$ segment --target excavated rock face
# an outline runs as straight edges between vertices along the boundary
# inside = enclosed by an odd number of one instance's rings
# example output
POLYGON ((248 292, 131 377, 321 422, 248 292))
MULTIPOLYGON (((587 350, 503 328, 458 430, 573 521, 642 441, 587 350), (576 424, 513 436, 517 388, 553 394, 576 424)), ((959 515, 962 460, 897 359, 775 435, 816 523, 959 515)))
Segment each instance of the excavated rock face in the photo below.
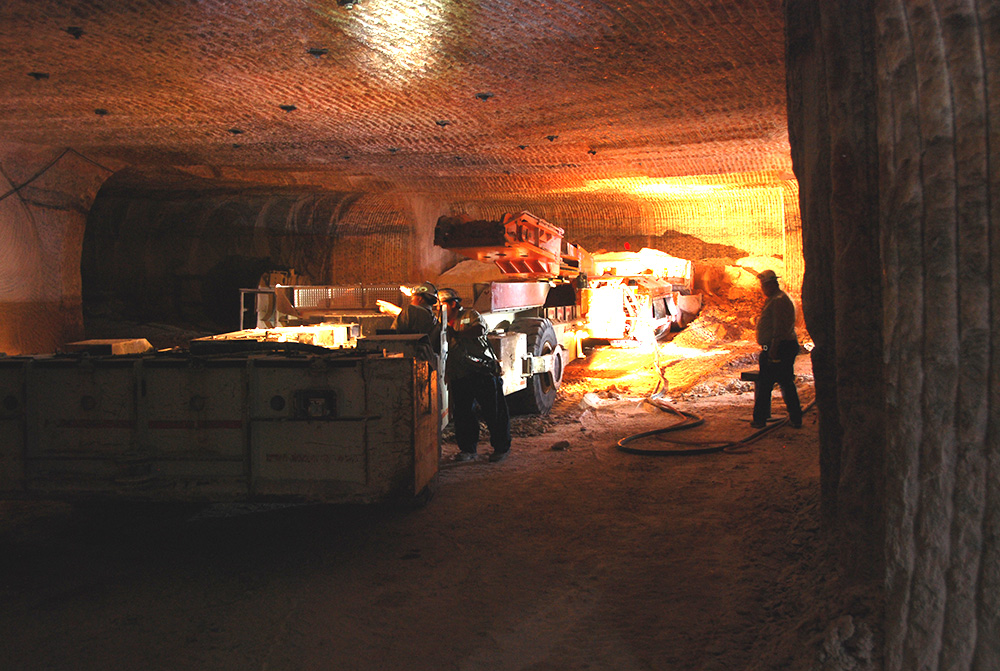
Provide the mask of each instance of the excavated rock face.
MULTIPOLYGON (((404 200, 385 195, 268 187, 210 188, 202 183, 199 191, 122 187, 114 177, 105 186, 90 213, 82 260, 84 298, 89 308, 104 311, 120 304, 122 314, 141 321, 182 321, 217 330, 237 330, 239 288, 255 287, 264 271, 294 268, 302 283, 315 284, 401 283, 408 280, 416 253, 413 247, 412 214, 404 200)), ((444 257, 446 251, 430 247, 426 253, 444 257)))
POLYGON ((0 78, 5 94, 0 117, 0 135, 12 141, 72 147, 90 156, 113 157, 140 166, 211 166, 213 176, 285 183, 307 181, 342 190, 383 186, 462 195, 503 192, 521 194, 601 185, 602 180, 633 180, 640 187, 647 178, 789 169, 785 122, 781 3, 776 0, 700 3, 658 0, 611 4, 594 0, 559 0, 543 3, 364 0, 349 10, 336 0, 302 0, 167 2, 155 0, 11 0, 0 6, 0 78))
POLYGON ((0 219, 0 310, 4 316, 0 323, 0 351, 9 353, 53 351, 63 343, 79 339, 84 335, 81 308, 81 280, 79 265, 87 212, 99 187, 109 173, 73 151, 0 144, 0 219), (42 172, 28 172, 26 168, 33 165, 45 166, 42 172))
MULTIPOLYGON (((595 250, 650 246, 690 259, 783 256, 788 287, 796 294, 802 276, 796 184, 792 176, 785 119, 782 14, 779 0, 697 3, 654 0, 610 4, 596 0, 559 0, 544 3, 362 0, 348 9, 346 0, 304 0, 164 2, 159 0, 13 0, 0 4, 0 84, 0 136, 9 142, 72 151, 115 174, 89 215, 82 283, 89 295, 114 292, 127 277, 131 286, 162 290, 212 275, 219 258, 235 257, 232 267, 244 268, 263 258, 331 282, 375 282, 432 277, 459 260, 432 247, 432 229, 438 215, 466 213, 480 217, 527 209, 566 229, 569 240, 595 250), (206 236, 214 241, 211 253, 195 241, 206 236)), ((46 168, 40 159, 17 167, 29 175, 46 168)), ((22 345, 0 339, 4 351, 25 351, 22 345)), ((158 315, 162 321, 183 316, 180 309, 158 315)), ((191 289, 181 301, 198 301, 201 290, 191 289)), ((64 273, 78 272, 70 259, 64 273)))
POLYGON ((844 554, 856 570, 873 570, 886 584, 883 653, 884 669, 1000 669, 1000 460, 998 456, 998 299, 996 230, 1000 215, 1000 179, 995 148, 1000 129, 996 107, 1000 68, 1000 10, 994 2, 981 5, 945 2, 810 2, 788 2, 789 120, 796 174, 800 177, 807 273, 803 291, 807 323, 816 343, 813 360, 820 411, 825 506, 840 530, 844 554))
POLYGON ((878 200, 875 94, 871 7, 860 6, 858 11, 821 10, 815 2, 788 3, 789 127, 795 142, 793 157, 803 191, 804 254, 808 267, 803 286, 805 319, 816 346, 812 355, 819 400, 823 445, 824 503, 828 516, 840 515, 846 537, 857 540, 845 545, 852 564, 877 570, 877 561, 858 549, 877 547, 881 527, 876 494, 881 485, 884 417, 882 407, 869 401, 884 394, 881 361, 881 274, 877 212, 878 200), (832 25, 825 31, 821 29, 824 19, 832 25))

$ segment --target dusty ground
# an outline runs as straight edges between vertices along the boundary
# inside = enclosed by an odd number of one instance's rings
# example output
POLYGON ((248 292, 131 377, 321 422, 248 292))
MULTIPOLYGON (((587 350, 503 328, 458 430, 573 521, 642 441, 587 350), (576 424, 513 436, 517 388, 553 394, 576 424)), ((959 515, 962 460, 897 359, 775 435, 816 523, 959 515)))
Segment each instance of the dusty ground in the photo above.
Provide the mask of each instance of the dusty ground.
MULTIPOLYGON (((659 457, 625 454, 614 446, 625 435, 666 426, 677 419, 641 401, 660 384, 648 351, 598 350, 569 369, 563 394, 550 417, 516 419, 514 454, 501 464, 450 462, 456 445, 446 442, 436 495, 424 508, 218 506, 180 520, 95 522, 93 516, 58 503, 0 503, 0 669, 434 669, 588 669, 633 670, 832 669, 837 640, 820 650, 825 628, 847 611, 863 618, 868 601, 841 585, 826 551, 818 518, 818 454, 815 412, 807 413, 803 429, 776 428, 752 444, 703 456, 659 457)), ((753 367, 749 344, 738 342, 682 361, 677 342, 665 347, 660 360, 675 406, 704 417, 707 424, 676 437, 686 440, 734 441, 747 437, 752 395, 738 373, 753 367)), ((813 396, 807 355, 797 365, 803 399, 813 396)), ((775 416, 785 411, 776 395, 775 416)))

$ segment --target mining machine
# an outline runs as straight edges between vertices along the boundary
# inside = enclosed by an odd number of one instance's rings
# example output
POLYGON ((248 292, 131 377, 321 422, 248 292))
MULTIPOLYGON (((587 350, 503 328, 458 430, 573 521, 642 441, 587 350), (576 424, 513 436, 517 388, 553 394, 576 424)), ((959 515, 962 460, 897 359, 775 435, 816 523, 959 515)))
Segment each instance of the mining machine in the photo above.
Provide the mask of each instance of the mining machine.
POLYGON ((435 244, 482 263, 495 265, 502 278, 484 282, 450 280, 447 272, 438 281, 471 298, 473 307, 485 316, 497 335, 524 333, 526 360, 550 357, 511 399, 512 406, 530 412, 546 412, 551 406, 562 377, 563 366, 582 354, 585 339, 633 345, 645 340, 662 339, 685 326, 701 310, 700 296, 692 295, 692 263, 648 248, 636 253, 593 254, 565 239, 564 230, 526 211, 507 213, 497 220, 473 220, 465 216, 439 218, 435 231, 435 244))

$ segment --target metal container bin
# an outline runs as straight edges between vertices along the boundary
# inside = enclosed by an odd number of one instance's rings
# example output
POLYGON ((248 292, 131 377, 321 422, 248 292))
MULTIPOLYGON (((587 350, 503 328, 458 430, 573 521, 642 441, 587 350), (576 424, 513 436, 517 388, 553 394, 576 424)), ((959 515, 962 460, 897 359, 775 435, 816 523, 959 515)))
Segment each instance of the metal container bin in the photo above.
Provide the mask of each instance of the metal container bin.
POLYGON ((251 493, 257 497, 299 497, 308 499, 365 502, 418 495, 436 473, 438 460, 437 397, 436 380, 428 363, 408 356, 370 355, 349 357, 254 358, 251 370, 251 493))
POLYGON ((0 491, 13 492, 22 491, 24 486, 25 416, 25 372, 29 359, 20 357, 0 357, 0 491))

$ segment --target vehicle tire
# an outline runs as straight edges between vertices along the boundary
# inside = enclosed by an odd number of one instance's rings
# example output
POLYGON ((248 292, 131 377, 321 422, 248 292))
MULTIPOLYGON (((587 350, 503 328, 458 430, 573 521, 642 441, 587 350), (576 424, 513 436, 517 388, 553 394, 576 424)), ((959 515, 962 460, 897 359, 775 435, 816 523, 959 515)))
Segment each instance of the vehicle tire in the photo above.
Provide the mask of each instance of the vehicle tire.
POLYGON ((527 380, 527 387, 507 397, 509 411, 513 414, 547 414, 554 404, 562 379, 564 367, 564 353, 557 340, 554 328, 549 320, 541 318, 517 319, 511 326, 510 331, 525 333, 527 341, 527 353, 537 356, 553 353, 553 370, 549 372, 537 373, 527 380))

